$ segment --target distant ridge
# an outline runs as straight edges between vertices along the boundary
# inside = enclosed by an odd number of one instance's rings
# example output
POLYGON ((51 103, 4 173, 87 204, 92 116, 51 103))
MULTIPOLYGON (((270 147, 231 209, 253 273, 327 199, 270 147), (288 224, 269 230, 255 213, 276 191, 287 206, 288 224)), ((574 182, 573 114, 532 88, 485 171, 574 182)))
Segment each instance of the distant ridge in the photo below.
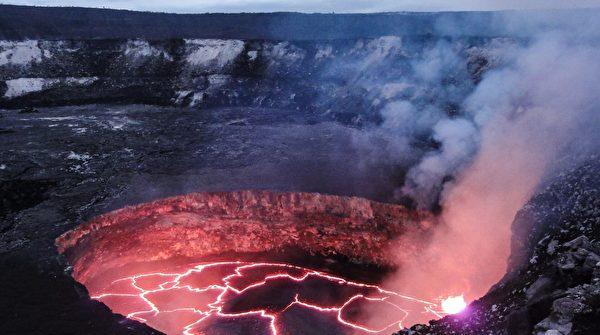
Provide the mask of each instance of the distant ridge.
POLYGON ((0 39, 126 39, 139 38, 153 40, 177 38, 202 38, 280 40, 322 40, 372 38, 388 35, 405 36, 409 35, 466 36, 486 37, 497 36, 529 36, 536 31, 547 31, 569 23, 581 28, 594 27, 600 15, 600 9, 546 10, 538 11, 462 12, 394 12, 363 14, 344 14, 322 13, 309 14, 288 12, 264 13, 227 13, 179 14, 96 8, 68 7, 41 7, 0 4, 0 39))
MULTIPOLYGON (((28 38, 51 39, 97 39, 130 38, 160 39, 173 38, 225 38, 291 40, 342 39, 374 37, 386 35, 425 35, 435 33, 435 23, 446 18, 460 22, 468 23, 489 21, 492 14, 488 12, 404 13, 346 14, 263 13, 219 14, 176 14, 107 9, 71 7, 42 7, 7 5, 0 5, 0 39, 24 39, 28 38)), ((480 36, 486 33, 480 29, 471 29, 480 36)))

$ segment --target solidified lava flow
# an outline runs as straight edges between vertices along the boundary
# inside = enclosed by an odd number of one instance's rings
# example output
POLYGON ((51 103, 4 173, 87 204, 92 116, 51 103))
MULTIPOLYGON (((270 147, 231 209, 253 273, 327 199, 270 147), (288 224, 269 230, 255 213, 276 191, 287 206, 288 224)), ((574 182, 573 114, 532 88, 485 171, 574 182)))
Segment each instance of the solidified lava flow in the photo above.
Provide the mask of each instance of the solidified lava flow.
POLYGON ((434 221, 429 213, 409 210, 399 205, 378 203, 364 199, 308 193, 280 193, 265 191, 236 191, 190 194, 125 208, 102 215, 67 232, 56 240, 57 248, 71 264, 74 278, 86 286, 92 297, 103 302, 115 312, 143 322, 168 334, 240 335, 323 334, 353 334, 386 333, 440 316, 438 304, 383 289, 373 284, 381 278, 381 269, 394 268, 399 260, 408 259, 416 253, 434 221), (401 237, 405 253, 390 260, 386 248, 401 237))
POLYGON ((405 319, 410 319, 410 313, 427 314, 430 319, 439 317, 436 304, 382 289, 377 286, 350 281, 318 271, 280 263, 215 262, 193 265, 180 271, 147 273, 115 279, 103 292, 92 292, 92 297, 103 302, 114 311, 145 323, 168 334, 351 334, 390 333, 401 328, 405 319), (367 318, 361 313, 366 309, 383 314, 378 318, 367 318))

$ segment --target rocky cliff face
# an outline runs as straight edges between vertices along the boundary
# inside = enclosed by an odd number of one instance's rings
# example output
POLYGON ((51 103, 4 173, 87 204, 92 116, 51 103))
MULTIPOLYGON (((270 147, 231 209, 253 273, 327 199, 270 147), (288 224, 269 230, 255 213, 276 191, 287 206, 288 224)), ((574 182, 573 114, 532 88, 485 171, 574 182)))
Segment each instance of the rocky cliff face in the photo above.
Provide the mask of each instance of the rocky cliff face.
POLYGON ((232 254, 262 253, 269 254, 269 261, 281 260, 286 250, 292 249, 307 255, 316 255, 323 258, 340 255, 357 264, 393 265, 386 255, 387 245, 400 236, 412 236, 415 243, 410 246, 406 238, 406 257, 417 251, 422 238, 433 226, 433 217, 423 212, 408 210, 401 206, 374 202, 360 198, 351 198, 308 193, 276 193, 264 191, 238 191, 240 192, 199 193, 167 199, 124 209, 103 215, 66 233, 57 239, 56 244, 60 252, 65 254, 73 266, 74 277, 79 281, 86 284, 97 275, 109 270, 140 262, 154 262, 184 257, 196 261, 204 259, 208 256, 227 257, 232 254))
POLYGON ((50 40, 0 41, 0 107, 16 107, 62 105, 103 102, 118 103, 142 103, 199 107, 232 106, 286 108, 318 113, 340 121, 360 123, 366 120, 378 121, 378 113, 371 112, 382 110, 388 102, 402 98, 424 106, 432 103, 449 114, 458 113, 457 103, 470 92, 485 70, 502 62, 502 52, 516 41, 502 38, 449 38, 414 36, 388 36, 379 38, 324 41, 283 41, 216 39, 124 40, 50 40), (433 75, 440 68, 448 67, 443 76, 433 75), (439 51, 441 44, 448 54, 431 54, 439 51))

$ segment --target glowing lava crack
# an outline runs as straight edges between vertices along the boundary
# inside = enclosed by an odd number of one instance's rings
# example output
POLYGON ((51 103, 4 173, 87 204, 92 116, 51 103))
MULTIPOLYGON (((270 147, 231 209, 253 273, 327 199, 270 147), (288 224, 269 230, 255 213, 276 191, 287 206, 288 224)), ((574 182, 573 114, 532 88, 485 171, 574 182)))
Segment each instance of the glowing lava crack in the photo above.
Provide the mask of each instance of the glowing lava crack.
POLYGON ((404 320, 412 313, 429 313, 431 318, 440 317, 436 304, 386 290, 374 285, 358 283, 317 271, 281 263, 217 262, 194 265, 180 272, 140 274, 117 279, 103 292, 92 292, 93 298, 102 301, 114 311, 145 323, 168 334, 228 334, 229 320, 235 319, 236 328, 246 334, 281 334, 306 333, 308 327, 314 327, 324 334, 353 334, 390 332, 401 328, 404 320), (392 319, 365 317, 371 311, 388 315, 392 319), (294 326, 294 318, 313 325, 294 326))
POLYGON ((56 240, 57 249, 68 261, 72 268, 72 276, 86 287, 92 296, 106 304, 115 312, 146 323, 154 328, 170 334, 238 335, 271 334, 346 334, 391 333, 401 327, 427 321, 440 315, 438 305, 358 282, 378 283, 389 269, 397 268, 418 254, 436 222, 430 213, 412 210, 399 205, 379 203, 359 198, 306 193, 283 193, 263 191, 193 193, 128 207, 101 215, 66 232, 56 240), (389 247, 402 245, 402 251, 390 259, 389 247))

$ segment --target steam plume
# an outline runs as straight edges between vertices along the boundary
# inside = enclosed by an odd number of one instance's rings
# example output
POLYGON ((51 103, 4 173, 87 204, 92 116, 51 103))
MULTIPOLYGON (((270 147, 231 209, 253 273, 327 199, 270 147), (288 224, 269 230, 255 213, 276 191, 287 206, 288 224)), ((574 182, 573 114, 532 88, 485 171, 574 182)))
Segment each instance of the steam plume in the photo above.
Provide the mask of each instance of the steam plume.
MULTIPOLYGON (((409 293, 421 294, 425 299, 464 293, 469 300, 482 296, 505 273, 510 243, 510 228, 514 215, 525 203, 557 160, 566 154, 566 149, 594 150, 594 143, 598 144, 600 121, 600 48, 592 36, 574 35, 565 30, 535 35, 527 46, 515 49, 507 58, 506 65, 490 71, 462 104, 465 114, 459 118, 440 120, 433 128, 434 138, 442 144, 439 150, 425 155, 421 161, 408 172, 408 181, 400 192, 415 197, 423 207, 429 205, 432 199, 428 191, 432 191, 444 175, 453 174, 454 181, 444 184, 441 196, 442 213, 440 217, 441 226, 432 238, 428 248, 415 259, 405 264, 396 276, 390 278, 389 285, 409 293)), ((400 241, 393 253, 402 254, 400 241)))

